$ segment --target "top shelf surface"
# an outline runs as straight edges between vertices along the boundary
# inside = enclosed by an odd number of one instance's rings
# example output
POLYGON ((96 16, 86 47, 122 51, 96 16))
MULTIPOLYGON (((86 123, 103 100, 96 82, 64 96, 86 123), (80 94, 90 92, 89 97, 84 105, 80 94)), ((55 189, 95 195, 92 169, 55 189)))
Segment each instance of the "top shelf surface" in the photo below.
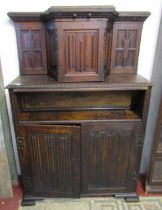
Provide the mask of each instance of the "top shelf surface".
POLYGON ((68 83, 64 83, 55 81, 54 79, 47 75, 30 75, 20 76, 18 77, 9 84, 6 88, 9 89, 14 89, 14 91, 28 91, 32 89, 32 91, 98 91, 103 90, 101 91, 112 90, 130 90, 147 89, 151 86, 151 82, 139 75, 133 74, 111 74, 107 78, 106 77, 104 82, 90 82, 68 83))

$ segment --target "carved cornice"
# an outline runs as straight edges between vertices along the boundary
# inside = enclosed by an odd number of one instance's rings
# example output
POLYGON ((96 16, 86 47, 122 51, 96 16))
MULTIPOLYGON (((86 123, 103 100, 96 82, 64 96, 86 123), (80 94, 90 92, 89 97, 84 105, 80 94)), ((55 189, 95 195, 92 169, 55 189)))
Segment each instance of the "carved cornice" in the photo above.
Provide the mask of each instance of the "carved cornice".
POLYGON ((144 22, 150 14, 150 12, 119 12, 119 14, 116 18, 115 21, 119 21, 124 22, 122 21, 137 22, 144 22))
POLYGON ((39 12, 8 12, 7 14, 14 22, 18 22, 29 21, 27 22, 41 21, 41 13, 39 12))
POLYGON ((8 15, 14 22, 31 21, 46 21, 44 22, 50 21, 55 19, 68 18, 107 18, 111 21, 129 21, 136 22, 136 21, 140 22, 144 22, 144 20, 151 14, 148 12, 119 12, 119 13, 116 11, 114 6, 110 5, 103 5, 101 6, 53 6, 44 12, 9 12, 8 15))
POLYGON ((110 20, 114 20, 118 14, 113 6, 68 6, 52 6, 54 7, 50 7, 47 11, 43 12, 9 12, 8 15, 14 22, 31 21, 49 21, 54 19, 63 18, 109 18, 110 20))

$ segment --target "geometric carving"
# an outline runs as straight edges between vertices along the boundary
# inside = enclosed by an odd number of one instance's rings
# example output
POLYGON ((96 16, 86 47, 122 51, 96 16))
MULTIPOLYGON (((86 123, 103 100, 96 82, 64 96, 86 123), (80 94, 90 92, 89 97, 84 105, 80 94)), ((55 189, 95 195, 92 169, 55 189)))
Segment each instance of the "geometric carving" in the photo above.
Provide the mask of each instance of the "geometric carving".
POLYGON ((19 51, 19 57, 21 73, 24 74, 45 74, 46 70, 46 59, 45 54, 46 56, 45 39, 44 28, 43 24, 39 23, 21 23, 17 24, 17 35, 19 51))
POLYGON ((137 134, 136 141, 136 146, 142 148, 144 140, 144 134, 137 134))
POLYGON ((19 154, 20 160, 24 160, 24 151, 25 145, 25 141, 23 137, 17 137, 17 148, 20 155, 19 154))
POLYGON ((137 71, 137 67, 139 50, 140 40, 140 36, 142 24, 138 23, 132 23, 128 24, 125 22, 119 22, 114 24, 113 31, 113 41, 112 46, 111 65, 111 71, 115 73, 134 73, 137 71))
POLYGON ((117 35, 118 38, 117 39, 116 53, 115 62, 115 66, 122 67, 135 67, 135 63, 136 49, 137 31, 138 30, 118 30, 117 35))

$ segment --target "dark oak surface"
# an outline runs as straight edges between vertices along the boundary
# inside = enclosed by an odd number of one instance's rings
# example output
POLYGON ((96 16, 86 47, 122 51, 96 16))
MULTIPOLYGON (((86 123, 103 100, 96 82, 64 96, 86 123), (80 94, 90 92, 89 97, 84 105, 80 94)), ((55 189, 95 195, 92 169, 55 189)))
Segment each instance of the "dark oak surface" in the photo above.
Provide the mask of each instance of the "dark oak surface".
POLYGON ((9 12, 9 16, 15 23, 17 29, 21 74, 29 74, 19 76, 7 86, 9 90, 17 144, 22 174, 22 181, 26 203, 30 204, 31 200, 37 197, 68 197, 112 195, 127 197, 135 196, 145 131, 151 88, 151 83, 141 76, 136 74, 141 31, 144 20, 150 15, 146 12, 117 12, 113 6, 59 7, 50 7, 46 12, 34 13, 9 12), (47 75, 38 75, 43 73, 47 75))
POLYGON ((133 74, 112 74, 108 76, 107 77, 104 82, 100 82, 74 83, 60 83, 56 81, 52 78, 50 76, 44 75, 38 76, 40 75, 32 75, 20 76, 10 83, 6 88, 10 89, 14 89, 15 91, 18 89, 22 89, 22 91, 27 88, 30 89, 45 89, 54 91, 65 90, 69 90, 67 91, 74 90, 86 90, 84 91, 93 90, 108 90, 115 89, 113 90, 119 89, 117 90, 126 89, 146 89, 151 86, 151 82, 139 75, 133 74))
POLYGON ((22 173, 24 192, 24 196, 39 196, 48 197, 52 196, 65 197, 74 197, 92 195, 117 195, 120 193, 134 193, 136 190, 136 184, 138 176, 148 109, 150 91, 151 85, 149 81, 138 75, 132 74, 113 74, 106 78, 106 82, 70 83, 60 83, 46 75, 39 76, 33 75, 20 76, 8 86, 10 94, 16 136, 22 173), (70 151, 72 145, 82 153, 75 158, 70 151), (70 135, 67 141, 67 135, 70 131, 70 135), (77 138, 73 136, 76 132, 77 138), (65 129, 67 125, 70 129, 65 129), (50 167, 48 162, 50 160, 50 167))
POLYGON ((103 6, 54 6, 43 12, 38 13, 28 12, 9 12, 8 15, 15 23, 17 38, 19 56, 20 70, 20 74, 48 74, 56 80, 62 82, 78 82, 103 81, 108 74, 115 73, 136 73, 137 69, 140 41, 143 23, 150 14, 149 12, 117 12, 113 6, 101 5, 103 6), (47 49, 47 57, 46 54, 46 47, 47 49))

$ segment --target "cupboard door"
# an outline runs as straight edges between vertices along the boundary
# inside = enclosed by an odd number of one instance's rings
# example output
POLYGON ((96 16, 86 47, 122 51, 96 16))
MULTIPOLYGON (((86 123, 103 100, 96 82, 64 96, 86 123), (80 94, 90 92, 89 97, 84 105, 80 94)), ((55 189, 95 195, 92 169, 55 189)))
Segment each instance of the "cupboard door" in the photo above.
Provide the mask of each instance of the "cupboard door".
POLYGON ((140 42, 140 38, 142 29, 142 23, 119 22, 115 22, 113 28, 113 37, 112 46, 111 65, 111 72, 114 73, 136 73, 137 71, 138 58, 140 42))
POLYGON ((90 20, 88 21, 79 21, 67 22, 56 22, 56 27, 58 34, 58 68, 60 71, 58 77, 59 81, 64 81, 68 82, 75 81, 103 81, 104 77, 104 35, 106 31, 107 25, 107 20, 99 21, 90 20))
POLYGON ((22 172, 24 189, 26 195, 47 196, 77 197, 78 197, 80 192, 80 126, 68 126, 58 125, 60 126, 53 125, 49 126, 43 125, 26 125, 20 127, 21 136, 18 140, 18 146, 21 164, 21 168, 22 172))
POLYGON ((47 70, 46 52, 45 41, 45 32, 44 25, 41 23, 37 22, 27 23, 23 22, 21 23, 17 23, 16 26, 17 37, 19 56, 20 68, 21 74, 46 74, 47 70))
POLYGON ((97 194, 114 193, 135 192, 136 183, 135 182, 137 165, 136 158, 136 143, 137 127, 134 123, 116 122, 111 123, 90 125, 83 126, 82 131, 82 188, 82 194, 97 194))

